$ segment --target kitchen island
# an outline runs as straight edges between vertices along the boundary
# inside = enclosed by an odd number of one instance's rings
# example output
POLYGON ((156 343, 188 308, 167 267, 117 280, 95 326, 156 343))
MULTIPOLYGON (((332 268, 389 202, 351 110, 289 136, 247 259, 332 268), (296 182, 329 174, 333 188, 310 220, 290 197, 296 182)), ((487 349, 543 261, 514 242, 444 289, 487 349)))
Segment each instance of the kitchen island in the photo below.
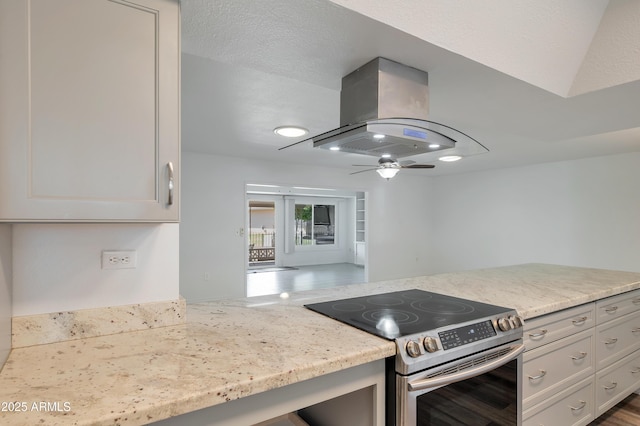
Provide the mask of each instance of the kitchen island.
MULTIPOLYGON (((414 288, 515 308, 525 320, 640 288, 640 273, 539 264, 515 266, 411 278, 295 293, 284 299, 277 295, 188 305, 186 324, 14 349, 0 375, 0 400, 6 410, 0 411, 0 424, 144 424, 215 406, 277 389, 377 362, 395 354, 395 344, 305 309, 304 304, 414 288)), ((244 411, 252 411, 248 403, 244 411)))

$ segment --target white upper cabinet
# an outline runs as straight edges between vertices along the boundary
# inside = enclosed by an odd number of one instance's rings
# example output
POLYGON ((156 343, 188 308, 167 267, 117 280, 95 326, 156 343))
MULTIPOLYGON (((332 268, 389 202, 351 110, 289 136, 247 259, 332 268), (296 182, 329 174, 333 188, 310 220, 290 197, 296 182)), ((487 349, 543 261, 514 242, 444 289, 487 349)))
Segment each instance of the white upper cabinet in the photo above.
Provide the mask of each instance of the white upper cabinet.
POLYGON ((0 5, 0 221, 17 222, 33 221, 74 222, 169 222, 179 220, 180 84, 179 0, 1 0, 0 5))

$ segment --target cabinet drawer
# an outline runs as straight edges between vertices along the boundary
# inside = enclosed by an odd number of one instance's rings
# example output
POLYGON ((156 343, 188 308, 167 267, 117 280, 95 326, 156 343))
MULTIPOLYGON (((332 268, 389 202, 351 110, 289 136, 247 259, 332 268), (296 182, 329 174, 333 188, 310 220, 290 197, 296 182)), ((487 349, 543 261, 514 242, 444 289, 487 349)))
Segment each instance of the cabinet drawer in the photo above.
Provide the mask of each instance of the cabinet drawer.
POLYGON ((636 290, 629 292, 596 301, 596 316, 597 324, 602 324, 606 322, 623 316, 629 313, 640 310, 640 290, 636 290))
POLYGON ((596 373, 596 388, 595 392, 596 400, 596 416, 605 412, 640 387, 640 351, 626 357, 600 372, 596 373))
POLYGON ((635 351, 640 348, 640 312, 629 314, 596 327, 596 350, 597 368, 601 369, 606 367, 612 363, 635 351))
POLYGON ((594 330, 590 329, 530 351, 523 353, 523 410, 527 409, 571 385, 593 374, 595 370, 594 330))
POLYGON ((589 424, 595 418, 594 395, 594 386, 592 378, 588 378, 565 390, 544 402, 523 413, 523 426, 552 426, 556 425, 569 426, 581 426, 589 424))
POLYGON ((527 350, 533 349, 590 328, 594 326, 595 310, 595 303, 591 303, 584 305, 525 321, 524 328, 524 343, 527 350))

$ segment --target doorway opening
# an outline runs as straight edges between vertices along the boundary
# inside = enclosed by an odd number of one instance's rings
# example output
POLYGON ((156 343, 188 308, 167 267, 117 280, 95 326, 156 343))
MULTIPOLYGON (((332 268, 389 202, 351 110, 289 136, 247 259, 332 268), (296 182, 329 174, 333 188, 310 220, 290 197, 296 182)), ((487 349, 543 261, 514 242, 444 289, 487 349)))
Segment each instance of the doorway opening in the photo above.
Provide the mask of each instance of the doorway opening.
POLYGON ((275 215, 276 211, 275 202, 271 201, 253 200, 249 200, 248 215, 249 224, 247 236, 248 236, 248 249, 249 269, 259 268, 273 266, 276 264, 276 226, 275 215))
POLYGON ((367 282, 366 221, 365 193, 354 190, 246 183, 246 212, 246 296, 277 294, 367 282))

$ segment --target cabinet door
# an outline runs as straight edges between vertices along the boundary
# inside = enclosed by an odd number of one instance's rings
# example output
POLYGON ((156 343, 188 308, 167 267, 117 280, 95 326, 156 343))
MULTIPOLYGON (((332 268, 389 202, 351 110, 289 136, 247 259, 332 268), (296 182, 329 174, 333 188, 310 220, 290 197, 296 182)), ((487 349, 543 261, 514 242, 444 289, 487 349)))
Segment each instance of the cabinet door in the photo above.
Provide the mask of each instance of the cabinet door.
POLYGON ((179 209, 179 12, 177 0, 1 0, 0 5, 0 140, 0 221, 177 221, 179 209))
POLYGON ((356 242, 355 245, 355 264, 360 265, 364 265, 365 263, 365 243, 363 242, 356 242))

